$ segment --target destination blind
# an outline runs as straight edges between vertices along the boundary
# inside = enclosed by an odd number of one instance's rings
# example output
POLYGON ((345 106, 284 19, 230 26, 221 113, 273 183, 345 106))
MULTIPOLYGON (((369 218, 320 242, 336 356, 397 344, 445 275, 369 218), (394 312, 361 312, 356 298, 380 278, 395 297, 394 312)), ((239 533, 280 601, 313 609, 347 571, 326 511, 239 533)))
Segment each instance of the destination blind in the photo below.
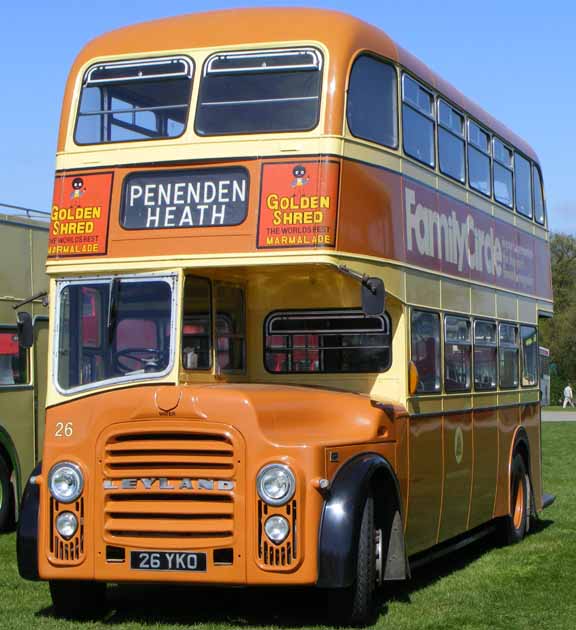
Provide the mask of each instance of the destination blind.
POLYGON ((214 169, 136 173, 127 176, 124 182, 121 212, 121 221, 124 228, 131 229, 157 229, 231 226, 241 224, 246 217, 248 204, 248 174, 244 168, 222 168, 214 169))

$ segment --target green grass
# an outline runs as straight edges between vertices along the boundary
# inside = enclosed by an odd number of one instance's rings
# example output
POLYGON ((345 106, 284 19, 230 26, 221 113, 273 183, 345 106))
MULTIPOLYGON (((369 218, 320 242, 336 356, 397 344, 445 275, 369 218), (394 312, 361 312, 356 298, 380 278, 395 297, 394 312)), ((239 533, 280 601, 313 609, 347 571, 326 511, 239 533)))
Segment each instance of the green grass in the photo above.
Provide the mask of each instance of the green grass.
MULTIPOLYGON (((576 442, 576 423, 547 423, 543 428, 544 489, 557 495, 556 503, 545 512, 535 531, 519 545, 498 549, 490 540, 478 543, 416 572, 411 583, 391 589, 389 602, 384 605, 376 627, 395 629, 465 630, 478 629, 570 629, 576 627, 576 488, 573 471, 574 446, 576 442)), ((318 591, 221 589, 199 590, 150 586, 145 588, 115 587, 110 589, 111 612, 100 622, 70 622, 53 618, 47 584, 24 582, 18 577, 15 558, 15 535, 0 536, 0 628, 35 630, 101 629, 113 627, 118 630, 183 628, 188 627, 203 629, 321 627, 328 602, 318 591)))
POLYGON ((562 406, 563 405, 555 405, 553 406, 547 406, 542 408, 542 411, 549 412, 555 412, 559 411, 570 412, 570 411, 576 413, 576 408, 567 407, 565 410, 562 406))

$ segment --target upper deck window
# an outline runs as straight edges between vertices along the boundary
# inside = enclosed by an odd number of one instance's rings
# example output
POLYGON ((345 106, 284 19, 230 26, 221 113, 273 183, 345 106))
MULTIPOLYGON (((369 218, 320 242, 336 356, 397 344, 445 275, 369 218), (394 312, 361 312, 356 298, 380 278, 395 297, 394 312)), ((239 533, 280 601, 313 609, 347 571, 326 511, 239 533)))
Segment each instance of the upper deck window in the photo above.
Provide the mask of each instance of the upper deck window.
POLYGON ((97 64, 88 69, 84 76, 74 138, 76 143, 82 145, 179 137, 185 130, 188 115, 193 73, 192 61, 183 57, 176 57, 97 64))
POLYGON ((297 49, 226 53, 217 54, 209 58, 205 65, 200 90, 199 102, 196 118, 196 132, 205 136, 214 135, 283 132, 312 130, 319 121, 322 68, 322 57, 317 50, 310 48, 297 49))
POLYGON ((464 125, 464 116, 440 98, 438 102, 438 117, 439 127, 438 131, 439 153, 439 164, 441 172, 463 183, 465 182, 464 125))
POLYGON ((397 84, 396 71, 392 65, 365 54, 356 59, 352 68, 348 93, 347 114, 348 125, 352 134, 356 137, 368 140, 389 147, 396 148, 398 143, 397 116, 397 84))
POLYGON ((433 167, 435 163, 435 153, 434 134, 435 130, 434 119, 434 98, 432 94, 408 75, 403 74, 403 140, 405 153, 423 163, 433 167))
POLYGON ((515 182, 515 192, 516 208, 519 213, 531 219, 533 212, 532 205, 531 176, 531 169, 530 162, 518 153, 515 153, 514 158, 515 182))
POLYGON ((468 154, 469 186, 487 196, 491 195, 490 154, 490 135, 476 124, 472 121, 468 121, 468 154))
POLYGON ((498 139, 494 137, 494 159, 493 166, 494 188, 494 195, 497 201, 511 208, 513 205, 513 191, 512 184, 513 178, 512 174, 513 154, 512 150, 505 145, 498 139))
POLYGON ((545 223, 545 209, 542 183, 540 171, 537 166, 533 166, 533 180, 534 202, 534 217, 539 224, 544 225, 545 223))

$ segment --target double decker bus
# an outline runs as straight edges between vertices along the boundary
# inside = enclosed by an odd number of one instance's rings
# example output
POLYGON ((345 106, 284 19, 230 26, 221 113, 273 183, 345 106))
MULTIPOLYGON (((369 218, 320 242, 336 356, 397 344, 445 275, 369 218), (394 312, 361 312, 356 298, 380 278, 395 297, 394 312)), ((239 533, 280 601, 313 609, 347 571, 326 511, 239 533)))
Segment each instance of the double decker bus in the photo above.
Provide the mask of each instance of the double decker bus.
POLYGON ((0 267, 0 532, 12 529, 18 514, 18 508, 25 484, 40 457, 44 427, 44 418, 47 372, 48 323, 46 306, 39 295, 48 290, 48 280, 44 270, 48 236, 48 214, 0 204, 0 246, 2 263, 0 267), (17 322, 17 306, 26 301, 31 316, 30 327, 34 344, 20 345, 17 322))
POLYGON ((533 149, 374 27, 341 13, 306 9, 253 9, 182 16, 128 27, 96 38, 78 55, 66 86, 60 130, 47 269, 50 277, 50 356, 44 458, 26 487, 18 538, 19 569, 23 578, 49 580, 56 612, 67 615, 104 607, 106 582, 168 582, 195 585, 307 585, 336 591, 342 622, 365 623, 373 619, 376 591, 388 581, 409 579, 411 566, 429 551, 496 523, 508 543, 521 540, 546 502, 541 483, 538 320, 553 313, 550 261, 541 169, 533 149))

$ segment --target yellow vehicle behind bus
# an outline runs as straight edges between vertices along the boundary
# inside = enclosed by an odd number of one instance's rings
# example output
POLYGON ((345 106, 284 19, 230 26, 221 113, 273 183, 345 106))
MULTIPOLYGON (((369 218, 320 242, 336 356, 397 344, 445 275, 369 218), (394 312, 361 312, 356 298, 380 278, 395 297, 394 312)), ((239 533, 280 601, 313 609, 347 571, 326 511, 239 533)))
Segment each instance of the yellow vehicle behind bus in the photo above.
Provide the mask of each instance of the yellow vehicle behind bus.
POLYGON ((36 294, 48 291, 48 279, 44 270, 47 250, 48 226, 48 215, 7 207, 0 214, 0 248, 1 254, 0 277, 0 532, 12 527, 18 515, 18 506, 25 483, 40 457, 43 439, 47 372, 48 325, 47 310, 40 297, 25 308, 31 311, 34 345, 30 348, 21 347, 18 340, 17 313, 14 306, 36 294))

